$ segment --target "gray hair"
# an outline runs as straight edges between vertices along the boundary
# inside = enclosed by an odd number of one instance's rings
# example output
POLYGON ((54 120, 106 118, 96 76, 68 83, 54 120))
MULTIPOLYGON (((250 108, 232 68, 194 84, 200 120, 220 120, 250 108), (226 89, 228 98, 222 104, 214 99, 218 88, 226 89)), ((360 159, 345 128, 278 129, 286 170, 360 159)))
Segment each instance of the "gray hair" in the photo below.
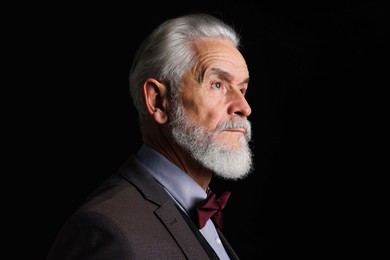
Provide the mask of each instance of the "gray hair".
POLYGON ((140 46, 136 54, 131 67, 129 76, 130 92, 133 103, 139 114, 140 128, 148 118, 144 104, 142 93, 142 88, 143 84, 147 78, 153 78, 167 85, 169 97, 171 101, 179 97, 180 91, 180 82, 184 73, 190 69, 195 63, 194 51, 191 46, 192 41, 200 39, 218 38, 229 39, 238 49, 240 44, 240 38, 237 32, 233 28, 214 16, 207 14, 187 14, 182 16, 167 20, 155 29, 143 42, 140 46))

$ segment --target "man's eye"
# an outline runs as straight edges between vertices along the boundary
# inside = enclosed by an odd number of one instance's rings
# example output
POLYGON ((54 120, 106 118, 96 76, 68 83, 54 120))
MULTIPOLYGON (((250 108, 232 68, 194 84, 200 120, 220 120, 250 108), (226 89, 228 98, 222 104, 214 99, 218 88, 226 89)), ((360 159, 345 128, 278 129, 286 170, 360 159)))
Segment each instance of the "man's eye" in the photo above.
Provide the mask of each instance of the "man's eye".
POLYGON ((220 89, 222 88, 222 84, 219 82, 217 82, 213 84, 215 88, 220 89))

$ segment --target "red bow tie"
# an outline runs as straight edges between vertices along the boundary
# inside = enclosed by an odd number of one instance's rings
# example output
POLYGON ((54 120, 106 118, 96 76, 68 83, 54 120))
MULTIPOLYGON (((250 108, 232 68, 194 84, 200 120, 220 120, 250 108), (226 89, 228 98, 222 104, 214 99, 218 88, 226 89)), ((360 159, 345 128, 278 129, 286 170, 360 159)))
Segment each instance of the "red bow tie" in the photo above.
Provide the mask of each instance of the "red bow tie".
POLYGON ((207 220, 211 218, 216 226, 220 229, 222 229, 223 221, 223 214, 222 210, 223 210, 231 193, 232 192, 225 192, 219 196, 217 196, 210 190, 208 190, 208 195, 206 199, 197 205, 196 210, 198 224, 198 228, 201 229, 206 225, 207 220))

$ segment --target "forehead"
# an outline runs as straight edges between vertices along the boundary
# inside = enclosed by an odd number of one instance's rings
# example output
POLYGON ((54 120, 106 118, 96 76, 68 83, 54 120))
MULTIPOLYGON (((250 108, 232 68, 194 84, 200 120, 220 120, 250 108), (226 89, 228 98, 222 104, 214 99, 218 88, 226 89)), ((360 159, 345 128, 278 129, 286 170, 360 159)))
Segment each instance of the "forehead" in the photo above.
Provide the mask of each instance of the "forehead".
POLYGON ((196 55, 196 62, 194 68, 194 72, 200 76, 206 76, 210 74, 215 74, 215 72, 223 72, 238 78, 239 81, 242 78, 247 78, 249 74, 246 62, 244 58, 237 48, 229 40, 223 39, 208 39, 206 40, 200 40, 194 41, 193 45, 196 55))

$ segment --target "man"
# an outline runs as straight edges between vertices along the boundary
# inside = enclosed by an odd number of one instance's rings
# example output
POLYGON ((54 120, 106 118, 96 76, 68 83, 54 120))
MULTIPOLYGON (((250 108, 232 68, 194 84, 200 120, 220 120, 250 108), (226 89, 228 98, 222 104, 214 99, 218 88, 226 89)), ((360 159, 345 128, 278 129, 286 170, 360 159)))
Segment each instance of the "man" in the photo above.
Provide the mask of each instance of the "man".
MULTIPOLYGON (((239 259, 221 232, 222 224, 216 218, 204 219, 197 215, 197 205, 209 197, 209 185, 214 175, 229 180, 243 179, 252 169, 252 155, 249 145, 251 137, 251 126, 247 118, 252 111, 244 96, 248 88, 249 74, 245 60, 239 50, 239 37, 232 28, 215 17, 205 14, 188 14, 167 21, 154 30, 139 48, 130 71, 130 90, 133 102, 138 111, 143 144, 137 154, 131 156, 116 173, 105 181, 70 218, 59 233, 47 259, 239 259)), ((223 214, 218 211, 224 207, 221 198, 214 210, 217 217, 223 214)))

